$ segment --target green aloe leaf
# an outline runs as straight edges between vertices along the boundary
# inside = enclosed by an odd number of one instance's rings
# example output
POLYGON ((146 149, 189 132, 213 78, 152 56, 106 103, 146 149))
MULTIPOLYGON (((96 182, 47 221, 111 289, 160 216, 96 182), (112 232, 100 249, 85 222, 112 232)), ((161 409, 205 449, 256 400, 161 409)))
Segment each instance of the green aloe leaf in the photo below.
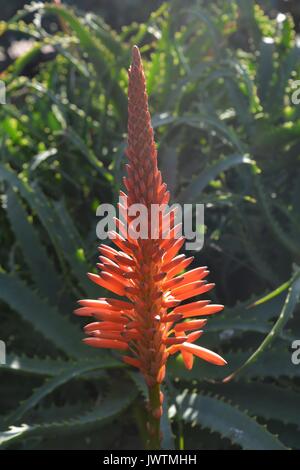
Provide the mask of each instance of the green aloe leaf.
POLYGON ((41 294, 46 297, 50 303, 54 303, 60 290, 61 286, 59 278, 47 253, 38 236, 33 224, 29 222, 28 215, 17 194, 11 187, 7 192, 7 213, 17 240, 21 248, 28 266, 29 266, 32 277, 41 294))
POLYGON ((208 396, 198 395, 195 393, 190 394, 186 391, 177 397, 176 401, 182 412, 182 417, 184 421, 198 425, 216 432, 229 439, 232 443, 240 445, 243 449, 254 450, 284 450, 285 446, 272 434, 263 426, 259 424, 245 413, 233 406, 219 399, 208 396))
MULTIPOLYGON (((206 327, 207 331, 216 332, 220 332, 220 336, 221 342, 224 335, 226 339, 226 332, 230 332, 232 337, 236 332, 247 332, 251 331, 264 334, 268 334, 271 330, 274 323, 272 320, 280 314, 286 298, 284 294, 286 288, 280 288, 286 284, 290 286, 290 281, 274 291, 257 300, 256 296, 245 302, 239 303, 235 307, 225 308, 220 314, 215 316, 210 319, 206 327)), ((292 340, 291 333, 282 329, 279 333, 280 338, 288 340, 292 340)))
POLYGON ((110 71, 110 64, 105 60, 101 44, 99 40, 89 29, 85 27, 81 20, 75 16, 70 9, 48 3, 43 6, 43 11, 59 16, 73 31, 78 38, 81 46, 85 52, 87 52, 97 71, 100 79, 107 93, 112 99, 115 107, 119 112, 121 117, 125 119, 127 112, 127 100, 124 92, 115 78, 110 71))
POLYGON ((273 40, 269 41, 265 38, 261 41, 258 70, 258 89, 259 97, 264 107, 268 102, 270 90, 270 85, 272 78, 274 63, 273 55, 275 51, 275 45, 273 40))
POLYGON ((76 237, 74 238, 75 229, 69 229, 63 222, 60 217, 60 211, 56 212, 50 200, 46 197, 41 189, 35 183, 34 187, 29 185, 24 175, 16 175, 9 166, 0 164, 0 179, 4 180, 10 185, 17 188, 31 208, 38 216, 49 236, 64 269, 65 266, 64 259, 66 259, 72 269, 72 275, 78 278, 80 293, 82 291, 87 295, 93 296, 100 295, 101 289, 96 289, 91 282, 87 279, 86 274, 90 268, 82 254, 83 247, 77 245, 76 237))
MULTIPOLYGON (((244 351, 228 352, 222 354, 227 359, 228 365, 224 367, 218 367, 199 360, 196 361, 192 370, 187 370, 182 362, 180 356, 169 363, 169 374, 175 378, 190 382, 191 380, 217 382, 221 383, 228 374, 232 373, 248 360, 254 351, 244 351)), ((292 363, 291 359, 290 344, 286 344, 285 347, 281 346, 273 346, 273 348, 266 351, 259 359, 244 370, 243 377, 248 379, 253 378, 257 378, 262 379, 267 377, 276 379, 282 377, 287 377, 291 378, 300 376, 300 367, 292 363)))
POLYGON ((72 361, 65 361, 58 359, 53 359, 48 357, 44 358, 36 357, 28 357, 25 355, 14 355, 8 354, 6 358, 6 363, 0 366, 0 370, 6 370, 18 373, 38 375, 45 376, 54 376, 61 373, 64 369, 68 368, 72 364, 76 363, 72 361))
POLYGON ((75 416, 71 419, 40 424, 23 424, 22 426, 12 427, 8 430, 0 433, 0 446, 5 447, 8 445, 27 438, 36 436, 41 437, 45 436, 50 437, 73 433, 91 432, 103 425, 120 414, 132 403, 136 396, 136 390, 131 387, 123 388, 112 392, 96 407, 90 411, 82 415, 75 416))
POLYGON ((97 363, 100 368, 104 368, 108 369, 113 368, 126 368, 125 364, 119 360, 114 358, 108 354, 102 353, 104 354, 99 353, 95 358, 85 358, 87 359, 80 358, 78 362, 71 360, 51 359, 53 358, 28 357, 23 355, 17 356, 8 354, 6 358, 6 363, 0 366, 0 370, 6 370, 17 373, 30 374, 40 376, 54 376, 59 375, 72 368, 87 366, 93 368, 97 363))
POLYGON ((187 188, 183 190, 179 196, 179 200, 186 203, 195 201, 207 185, 217 177, 221 173, 241 164, 247 164, 254 165, 254 161, 250 159, 248 155, 236 154, 225 158, 219 161, 206 170, 205 170, 190 183, 187 188))
POLYGON ((280 333, 292 315, 297 304, 299 300, 300 292, 300 272, 297 272, 294 276, 290 287, 284 304, 278 319, 264 340, 253 354, 248 358, 246 362, 233 373, 224 379, 224 381, 232 380, 236 375, 241 373, 245 368, 256 362, 259 358, 264 352, 271 344, 274 340, 280 333))
POLYGON ((300 408, 300 396, 297 392, 285 387, 280 387, 276 385, 272 384, 257 382, 246 382, 241 381, 237 382, 232 382, 218 388, 214 384, 215 390, 211 389, 213 393, 217 393, 226 399, 236 404, 241 408, 247 411, 249 414, 262 417, 269 420, 277 420, 286 424, 291 423, 300 427, 300 415, 294 411, 300 408))
POLYGON ((72 357, 81 357, 89 353, 81 341, 82 335, 77 327, 73 324, 65 317, 58 312, 55 308, 43 300, 23 281, 6 273, 0 272, 0 285, 1 299, 9 305, 10 307, 21 315, 23 319, 31 323, 36 331, 41 333, 58 348, 72 357))
POLYGON ((20 420, 28 411, 34 407, 43 399, 59 387, 71 380, 79 377, 88 372, 91 372, 103 369, 107 367, 107 363, 104 359, 103 363, 100 358, 94 362, 83 361, 83 363, 72 364, 65 369, 64 371, 52 378, 47 379, 43 385, 34 391, 30 397, 21 403, 22 404, 5 419, 6 425, 14 424, 20 420))

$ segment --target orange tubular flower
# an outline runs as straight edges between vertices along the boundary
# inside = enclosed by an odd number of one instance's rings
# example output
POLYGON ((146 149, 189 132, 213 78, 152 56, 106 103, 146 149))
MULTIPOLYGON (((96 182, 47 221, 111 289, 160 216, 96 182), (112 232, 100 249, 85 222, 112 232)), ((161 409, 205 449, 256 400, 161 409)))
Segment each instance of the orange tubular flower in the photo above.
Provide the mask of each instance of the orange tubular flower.
MULTIPOLYGON (((215 286, 203 280, 209 272, 206 267, 200 267, 181 274, 189 266, 194 258, 177 255, 185 240, 183 236, 178 239, 178 231, 182 227, 175 225, 174 216, 171 212, 171 229, 167 238, 163 235, 166 221, 170 214, 164 214, 158 227, 158 237, 136 238, 127 234, 121 221, 116 220, 120 235, 113 231, 110 235, 116 248, 106 245, 99 245, 100 254, 99 275, 87 274, 92 281, 120 296, 127 297, 126 301, 113 298, 101 298, 97 300, 79 300, 80 307, 75 311, 76 315, 94 317, 96 321, 87 325, 84 329, 88 336, 83 342, 97 348, 110 348, 122 351, 124 362, 138 369, 143 374, 149 390, 149 422, 150 448, 159 448, 160 434, 160 419, 162 412, 163 395, 160 391, 160 385, 165 376, 166 363, 169 356, 179 352, 182 356, 185 366, 192 369, 194 356, 217 365, 225 365, 226 361, 217 354, 193 343, 202 335, 202 329, 206 323, 206 317, 222 310, 223 305, 212 305, 206 300, 190 302, 180 306, 181 302, 210 290, 215 286)), ((122 200, 126 202, 127 207, 137 203, 145 205, 150 215, 152 205, 168 204, 169 194, 157 166, 157 154, 149 112, 144 73, 138 48, 134 45, 132 53, 132 62, 129 72, 128 126, 127 169, 127 176, 124 181, 128 196, 121 192, 122 200)), ((127 214, 122 204, 118 206, 122 214, 127 214)), ((148 214, 148 234, 152 223, 148 214)), ((130 224, 131 218, 127 216, 127 223, 130 224)))

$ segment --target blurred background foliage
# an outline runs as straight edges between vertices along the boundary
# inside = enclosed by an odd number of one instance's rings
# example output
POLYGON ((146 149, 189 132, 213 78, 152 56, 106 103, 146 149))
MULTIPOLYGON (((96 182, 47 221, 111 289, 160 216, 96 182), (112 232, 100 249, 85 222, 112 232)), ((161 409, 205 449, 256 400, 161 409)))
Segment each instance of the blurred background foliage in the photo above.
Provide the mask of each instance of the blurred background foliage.
POLYGON ((194 265, 208 265, 217 287, 214 300, 226 304, 225 312, 210 321, 202 343, 224 355, 230 364, 224 369, 198 362, 189 373, 177 358, 169 365, 163 421, 164 449, 267 449, 300 448, 300 367, 291 362, 292 342, 300 338, 299 306, 300 222, 300 105, 292 104, 293 81, 300 78, 300 49, 297 33, 300 14, 298 1, 231 1, 145 2, 134 0, 102 2, 77 0, 60 7, 53 3, 12 1, 2 6, 1 39, 1 78, 6 84, 6 104, 0 106, 0 225, 0 273, 1 339, 6 342, 8 357, 0 372, 0 440, 1 446, 20 449, 73 448, 98 449, 136 449, 144 446, 144 388, 142 380, 112 354, 90 350, 81 344, 80 320, 71 316, 77 298, 102 295, 87 281, 85 273, 95 266, 97 249, 95 210, 100 203, 116 202, 124 169, 126 137, 126 87, 131 45, 138 43, 143 54, 160 165, 175 202, 205 203, 205 249, 195 255, 194 265), (222 381, 232 373, 236 374, 227 384, 222 381))

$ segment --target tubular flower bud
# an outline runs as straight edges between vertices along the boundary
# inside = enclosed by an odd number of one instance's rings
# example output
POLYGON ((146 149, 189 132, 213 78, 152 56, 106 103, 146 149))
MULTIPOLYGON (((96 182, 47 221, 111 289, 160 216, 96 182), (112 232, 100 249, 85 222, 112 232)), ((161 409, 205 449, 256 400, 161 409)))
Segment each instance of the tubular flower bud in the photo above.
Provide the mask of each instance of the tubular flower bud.
MULTIPOLYGON (((157 153, 148 105, 144 73, 139 50, 135 45, 132 51, 132 62, 129 70, 128 115, 127 176, 123 179, 128 194, 120 193, 123 203, 119 205, 120 212, 128 227, 132 221, 124 205, 143 204, 147 210, 145 224, 147 231, 146 237, 137 238, 130 230, 126 232, 124 223, 120 220, 115 221, 120 234, 110 233, 115 248, 104 245, 99 246, 100 255, 99 274, 88 274, 91 281, 117 295, 127 299, 118 300, 111 298, 78 301, 81 307, 75 310, 76 315, 94 317, 95 321, 84 328, 88 337, 84 340, 86 344, 99 348, 109 348, 124 351, 123 361, 141 371, 149 388, 149 399, 155 402, 155 391, 164 378, 168 357, 173 354, 182 354, 184 363, 189 370, 193 364, 194 356, 217 365, 225 365, 226 361, 215 353, 193 343, 202 335, 207 317, 222 310, 223 305, 213 305, 207 300, 196 300, 180 304, 213 288, 214 284, 206 283, 205 278, 209 272, 205 266, 182 273, 194 259, 179 253, 185 238, 177 236, 181 225, 176 225, 175 218, 170 216, 169 239, 164 237, 166 230, 166 218, 153 222, 151 215, 151 205, 168 204, 169 195, 157 165, 157 153), (152 237, 151 233, 156 233, 157 237, 152 237)), ((153 419, 161 417, 161 404, 158 399, 152 414, 153 419)))

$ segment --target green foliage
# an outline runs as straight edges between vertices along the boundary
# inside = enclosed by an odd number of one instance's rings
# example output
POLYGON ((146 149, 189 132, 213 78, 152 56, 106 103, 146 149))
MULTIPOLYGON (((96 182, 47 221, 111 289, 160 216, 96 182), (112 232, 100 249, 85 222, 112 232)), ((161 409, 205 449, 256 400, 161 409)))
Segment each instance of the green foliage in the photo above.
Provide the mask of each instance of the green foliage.
POLYGON ((142 49, 159 152, 159 163, 175 203, 205 203, 205 251, 195 254, 195 265, 208 265, 218 289, 216 298, 226 306, 225 311, 209 321, 202 343, 221 353, 229 363, 224 369, 197 360, 192 371, 186 370, 178 358, 169 365, 163 414, 164 448, 217 448, 272 449, 295 448, 299 445, 288 426, 299 428, 299 367, 291 363, 291 342, 299 337, 300 193, 299 151, 300 107, 292 104, 293 81, 300 73, 300 50, 290 15, 271 20, 255 1, 209 2, 194 0, 187 6, 178 0, 165 3, 142 24, 132 23, 115 32, 99 16, 49 4, 32 3, 0 26, 1 35, 20 34, 32 41, 30 50, 18 57, 1 75, 7 86, 7 104, 0 107, 0 195, 0 274, 1 332, 8 348, 7 364, 1 367, 0 443, 4 448, 59 448, 62 435, 67 447, 76 432, 84 449, 93 430, 101 437, 95 446, 113 448, 118 431, 125 449, 141 447, 134 421, 142 428, 145 390, 141 377, 108 352, 91 350, 81 344, 81 319, 71 318, 76 299, 103 295, 86 279, 86 272, 94 268, 96 255, 95 209, 102 202, 116 202, 123 175, 126 121, 127 70, 131 46, 137 42, 142 49), (115 418, 119 423, 110 434, 104 431, 115 418), (222 382, 233 373, 232 381, 222 382))
POLYGON ((116 390, 101 402, 97 410, 93 409, 89 412, 82 415, 72 417, 71 419, 61 421, 57 421, 49 423, 37 424, 29 426, 23 425, 18 427, 14 426, 8 431, 3 432, 0 439, 0 443, 3 447, 7 443, 11 444, 25 437, 42 436, 53 436, 63 435, 67 433, 81 433, 83 430, 90 433, 94 429, 105 424, 123 411, 130 405, 134 398, 134 392, 131 388, 126 390, 120 390, 117 392, 116 390))
POLYGON ((217 431, 224 437, 228 438, 231 442, 240 445, 243 449, 254 450, 262 450, 266 449, 275 450, 283 450, 285 447, 280 443, 276 437, 271 434, 254 420, 234 407, 220 399, 215 398, 194 393, 190 395, 184 392, 178 396, 177 401, 178 406, 181 409, 183 420, 200 425, 213 431, 217 431))

